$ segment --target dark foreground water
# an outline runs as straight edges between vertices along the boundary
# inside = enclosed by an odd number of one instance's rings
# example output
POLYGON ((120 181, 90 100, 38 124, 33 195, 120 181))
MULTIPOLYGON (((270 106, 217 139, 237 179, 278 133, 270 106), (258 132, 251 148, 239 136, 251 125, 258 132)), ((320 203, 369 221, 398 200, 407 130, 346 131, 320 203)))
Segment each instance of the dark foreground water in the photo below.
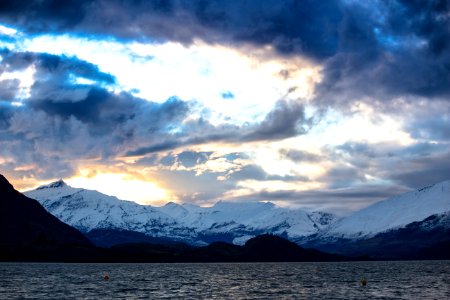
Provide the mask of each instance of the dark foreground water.
POLYGON ((355 262, 333 263, 225 263, 203 264, 65 264, 43 263, 0 263, 0 299, 144 299, 167 298, 190 299, 366 299, 450 299, 450 261, 416 261, 414 262, 355 262), (368 281, 366 286, 361 286, 360 279, 365 277, 368 281), (105 282, 103 274, 108 274, 110 279, 105 282))

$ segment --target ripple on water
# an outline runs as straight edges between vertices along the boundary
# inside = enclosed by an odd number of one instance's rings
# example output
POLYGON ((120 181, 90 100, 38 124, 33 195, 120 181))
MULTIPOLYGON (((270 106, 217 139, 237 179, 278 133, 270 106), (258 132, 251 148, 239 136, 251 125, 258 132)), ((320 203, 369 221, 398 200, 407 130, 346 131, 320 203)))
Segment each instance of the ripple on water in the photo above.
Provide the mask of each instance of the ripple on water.
POLYGON ((184 298, 189 299, 233 298, 256 299, 274 298, 279 299, 417 299, 450 299, 450 261, 409 261, 407 262, 353 262, 331 263, 223 263, 201 264, 66 264, 44 263, 0 263, 0 299, 112 299, 184 298), (361 277, 368 280, 367 286, 361 286, 361 277), (109 274, 110 280, 104 280, 104 274, 109 274))

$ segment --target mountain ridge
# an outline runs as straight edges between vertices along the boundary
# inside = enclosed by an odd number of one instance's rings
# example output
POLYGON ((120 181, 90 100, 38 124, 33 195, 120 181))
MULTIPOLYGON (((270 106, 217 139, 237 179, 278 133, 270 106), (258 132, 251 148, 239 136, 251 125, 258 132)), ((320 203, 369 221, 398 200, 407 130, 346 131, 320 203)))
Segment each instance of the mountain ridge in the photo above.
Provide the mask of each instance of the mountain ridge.
POLYGON ((321 238, 331 238, 335 237, 353 239, 371 238, 377 234, 394 229, 402 228, 411 223, 423 220, 432 215, 445 213, 450 211, 450 180, 446 180, 427 187, 421 188, 377 202, 350 215, 339 220, 320 233, 321 238))
MULTIPOLYGON (((347 260, 347 257, 326 253, 316 250, 304 249, 296 244, 277 236, 263 235, 253 238, 246 242, 244 246, 239 246, 221 242, 202 247, 193 247, 182 243, 166 242, 156 239, 150 239, 143 235, 138 236, 142 239, 140 243, 128 243, 122 239, 121 244, 106 248, 96 247, 84 236, 80 232, 59 220, 48 212, 35 200, 29 198, 17 191, 4 177, 0 175, 0 261, 92 262, 198 262, 245 261, 324 261, 347 260)), ((51 185, 51 188, 65 188, 63 184, 51 185)))
POLYGON ((105 229, 141 232, 153 237, 166 237, 198 245, 205 245, 211 242, 221 240, 227 242, 243 243, 250 238, 265 233, 271 233, 290 238, 314 234, 337 218, 329 213, 317 212, 308 213, 302 210, 292 210, 278 207, 269 202, 235 203, 220 201, 211 207, 202 207, 189 204, 179 204, 170 202, 163 206, 159 207, 138 204, 131 201, 124 201, 112 196, 108 196, 96 191, 71 187, 60 180, 24 193, 39 201, 48 211, 67 223, 86 233, 92 230, 105 229))
POLYGON ((334 216, 325 213, 296 210, 282 209, 269 202, 260 202, 246 203, 219 201, 213 207, 201 207, 191 204, 178 204, 171 201, 160 207, 143 206, 130 201, 125 201, 93 191, 73 188, 61 181, 57 181, 27 193, 30 197, 35 196, 46 208, 64 221, 80 229, 98 245, 112 246, 118 242, 175 241, 187 242, 192 245, 202 246, 217 242, 224 242, 244 245, 249 239, 262 234, 271 233, 294 241, 299 245, 347 255, 361 255, 370 254, 380 258, 393 258, 405 255, 412 257, 416 255, 394 240, 398 239, 415 251, 422 251, 425 246, 430 247, 434 253, 440 252, 433 243, 444 243, 448 241, 446 233, 450 226, 450 222, 446 222, 446 213, 450 213, 450 181, 445 181, 380 201, 339 220, 334 216), (98 211, 103 218, 89 224, 89 218, 98 211), (441 223, 432 223, 427 219, 436 216, 436 220, 443 218, 441 223), (433 234, 433 239, 427 240, 427 232, 433 234))
POLYGON ((318 249, 323 251, 353 256, 366 255, 376 259, 420 259, 432 257, 436 259, 450 259, 450 254, 447 250, 450 244, 450 180, 442 182, 387 199, 369 206, 345 218, 339 220, 322 231, 313 235, 296 239, 295 242, 304 246, 318 249))
MULTIPOLYGON (((339 238, 332 241, 320 239, 321 232, 307 237, 302 241, 298 240, 291 241, 272 234, 259 234, 255 237, 249 236, 242 240, 242 246, 211 240, 207 246, 194 246, 169 239, 170 236, 162 237, 153 237, 137 232, 131 232, 109 229, 92 231, 86 234, 91 240, 96 239, 103 241, 106 235, 111 235, 116 242, 103 244, 101 248, 93 246, 80 232, 59 220, 46 211, 38 202, 19 193, 4 177, 0 177, 0 261, 41 261, 140 262, 189 262, 222 261, 329 261, 379 259, 450 259, 449 249, 450 245, 450 211, 429 216, 423 220, 412 222, 401 228, 393 228, 370 237, 364 237, 360 239, 339 238), (48 220, 40 223, 34 220, 43 214, 48 220)), ((57 190, 57 197, 62 195, 62 201, 72 200, 76 202, 82 189, 71 188, 62 181, 37 190, 41 193, 46 190, 57 190)), ((247 219, 249 214, 255 207, 265 213, 277 208, 270 203, 254 203, 241 211, 236 220, 247 219)), ((221 202, 211 212, 215 215, 222 215, 227 209, 232 211, 239 207, 246 207, 246 204, 226 203, 221 202)), ((165 208, 185 211, 189 210, 204 213, 204 209, 190 205, 186 208, 174 203, 169 203, 165 208)), ((419 198, 436 188, 447 193, 446 182, 416 191, 413 195, 421 193, 419 198)), ((116 205, 117 198, 111 197, 106 200, 116 205)), ((439 208, 445 210, 449 198, 444 198, 444 206, 439 208)), ((88 191, 88 195, 100 194, 94 191, 88 191)), ((225 228, 231 224, 222 224, 225 228)), ((131 203, 124 201, 127 206, 131 203)), ((223 235, 230 234, 222 231, 223 235)))

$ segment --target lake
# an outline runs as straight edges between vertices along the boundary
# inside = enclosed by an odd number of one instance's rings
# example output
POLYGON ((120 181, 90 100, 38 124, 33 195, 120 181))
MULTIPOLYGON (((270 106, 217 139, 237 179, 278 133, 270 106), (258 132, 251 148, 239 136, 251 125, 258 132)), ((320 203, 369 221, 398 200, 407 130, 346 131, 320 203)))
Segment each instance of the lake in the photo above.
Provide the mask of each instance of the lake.
POLYGON ((215 299, 450 299, 450 261, 402 261, 400 262, 350 262, 316 263, 238 263, 116 264, 11 263, 0 263, 0 299, 147 299, 152 298, 215 299), (361 278, 367 278, 367 286, 361 286, 361 278), (103 280, 106 273, 110 280, 103 280))

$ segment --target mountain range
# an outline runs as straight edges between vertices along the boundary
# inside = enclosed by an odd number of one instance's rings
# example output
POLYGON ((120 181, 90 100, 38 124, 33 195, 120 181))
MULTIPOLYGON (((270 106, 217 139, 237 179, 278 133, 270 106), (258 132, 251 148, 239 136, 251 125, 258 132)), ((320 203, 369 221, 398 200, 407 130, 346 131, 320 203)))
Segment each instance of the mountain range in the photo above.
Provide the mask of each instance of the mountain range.
POLYGON ((231 242, 235 244, 243 244, 249 239, 260 234, 269 233, 292 239, 311 235, 317 233, 336 221, 336 217, 332 214, 320 212, 309 212, 278 207, 269 202, 235 203, 219 201, 213 207, 202 207, 190 204, 178 204, 171 202, 161 207, 156 207, 148 205, 141 205, 131 201, 123 201, 96 191, 70 187, 64 181, 60 180, 25 193, 28 197, 38 200, 50 213, 89 236, 95 236, 95 241, 102 246, 111 245, 111 239, 115 239, 119 242, 129 240, 131 233, 140 240, 144 237, 135 233, 140 233, 148 237, 163 239, 168 237, 172 240, 185 242, 195 245, 206 245, 215 241, 231 242), (124 239, 117 238, 113 233, 120 234, 124 239), (102 239, 102 234, 108 238, 102 239))
MULTIPOLYGON (((326 253, 311 249, 305 249, 290 241, 274 235, 261 235, 250 239, 242 246, 235 245, 222 242, 215 242, 203 247, 196 247, 187 244, 174 242, 152 243, 148 241, 128 243, 122 243, 106 248, 96 247, 78 230, 62 222, 48 212, 35 200, 29 198, 17 191, 4 177, 0 175, 0 262, 7 261, 101 262, 198 262, 253 261, 334 261, 349 260, 350 258, 339 255, 326 253)), ((61 183, 55 183, 52 188, 61 187, 61 183)), ((144 235, 138 233, 134 235, 144 235)))
POLYGON ((100 247, 120 248, 122 244, 158 244, 173 245, 180 243, 187 246, 215 252, 217 247, 234 251, 232 246, 221 246, 220 242, 233 243, 237 245, 245 245, 256 236, 268 233, 286 238, 306 248, 313 248, 328 252, 356 257, 367 255, 376 259, 403 259, 450 258, 450 180, 381 201, 341 219, 325 212, 309 212, 278 207, 271 202, 235 203, 221 201, 210 207, 201 207, 190 204, 169 203, 161 207, 142 205, 129 201, 125 201, 91 190, 70 187, 64 181, 60 180, 25 193, 30 198, 36 199, 49 212, 63 222, 73 226, 89 238, 92 243, 100 247))
POLYGON ((450 258, 450 181, 446 181, 413 191, 378 202, 337 221, 318 233, 297 239, 294 241, 305 246, 348 255, 367 255, 379 259, 415 259, 425 257, 427 253, 435 253, 434 258, 450 258))

